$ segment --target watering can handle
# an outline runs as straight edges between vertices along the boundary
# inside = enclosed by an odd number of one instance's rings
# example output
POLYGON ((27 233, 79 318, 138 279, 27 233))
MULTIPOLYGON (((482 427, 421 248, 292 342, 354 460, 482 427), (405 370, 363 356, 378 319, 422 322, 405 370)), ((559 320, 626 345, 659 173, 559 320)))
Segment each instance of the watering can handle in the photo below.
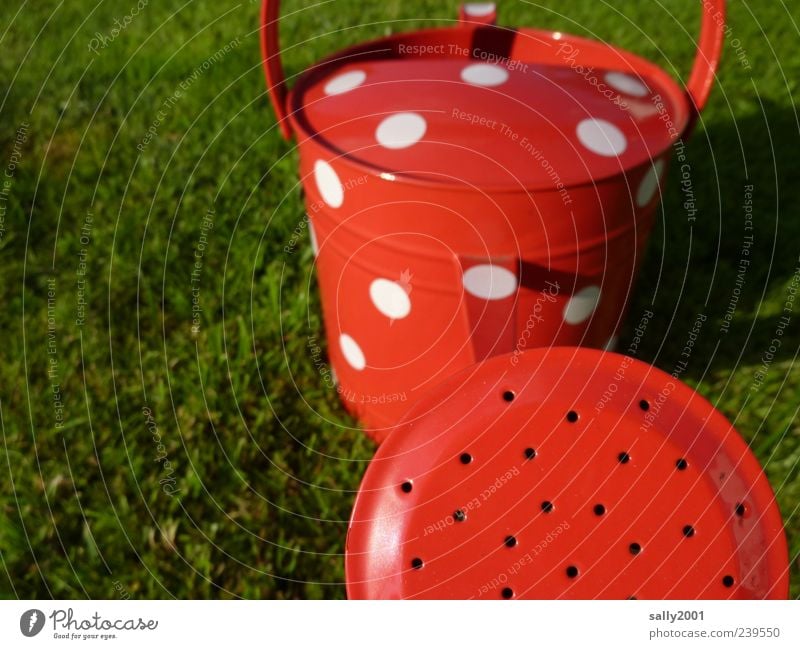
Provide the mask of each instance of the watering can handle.
POLYGON ((726 0, 701 0, 703 7, 703 13, 700 37, 698 41, 698 48, 686 89, 692 112, 690 119, 684 134, 688 136, 691 132, 700 113, 705 106, 714 83, 721 56, 725 34, 726 0))
MULTIPOLYGON (((706 103, 712 87, 719 62, 725 33, 725 0, 700 0, 703 8, 702 23, 697 52, 686 90, 693 113, 686 131, 690 131, 706 103)), ((287 116, 288 109, 287 104, 288 91, 282 63, 279 36, 280 0, 263 0, 261 12, 261 41, 262 57, 268 89, 282 135, 287 140, 291 138, 292 132, 287 116)))

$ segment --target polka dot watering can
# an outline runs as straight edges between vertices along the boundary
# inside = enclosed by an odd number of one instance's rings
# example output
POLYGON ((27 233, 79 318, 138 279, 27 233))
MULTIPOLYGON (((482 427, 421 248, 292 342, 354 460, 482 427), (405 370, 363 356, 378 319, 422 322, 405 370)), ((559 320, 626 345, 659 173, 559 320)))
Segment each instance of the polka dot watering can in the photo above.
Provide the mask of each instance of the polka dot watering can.
POLYGON ((343 402, 378 441, 423 392, 455 371, 495 355, 550 345, 611 346, 622 322, 659 200, 659 190, 672 150, 691 129, 712 87, 724 35, 724 0, 704 0, 699 49, 685 89, 658 66, 612 45, 559 32, 497 26, 494 4, 465 4, 453 26, 392 35, 338 52, 302 73, 290 91, 284 78, 278 34, 279 1, 265 0, 262 10, 262 50, 269 92, 283 136, 297 140, 330 354, 343 402))

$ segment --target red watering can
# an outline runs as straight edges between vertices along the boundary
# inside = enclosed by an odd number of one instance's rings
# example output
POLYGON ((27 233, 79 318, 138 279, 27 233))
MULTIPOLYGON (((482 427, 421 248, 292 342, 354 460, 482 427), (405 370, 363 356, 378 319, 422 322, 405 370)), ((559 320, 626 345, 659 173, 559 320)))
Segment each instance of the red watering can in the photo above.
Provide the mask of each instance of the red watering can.
POLYGON ((713 82, 723 40, 724 0, 702 0, 703 24, 693 70, 684 89, 656 65, 615 46, 559 32, 497 26, 493 3, 465 5, 455 25, 394 35, 339 51, 301 74, 290 91, 284 77, 278 38, 279 1, 266 0, 263 5, 263 57, 271 99, 284 137, 297 139, 330 353, 344 403, 378 441, 418 396, 453 372, 494 355, 554 344, 610 347, 623 320, 648 236, 653 228, 659 191, 674 145, 681 156, 681 144, 703 108, 713 82))

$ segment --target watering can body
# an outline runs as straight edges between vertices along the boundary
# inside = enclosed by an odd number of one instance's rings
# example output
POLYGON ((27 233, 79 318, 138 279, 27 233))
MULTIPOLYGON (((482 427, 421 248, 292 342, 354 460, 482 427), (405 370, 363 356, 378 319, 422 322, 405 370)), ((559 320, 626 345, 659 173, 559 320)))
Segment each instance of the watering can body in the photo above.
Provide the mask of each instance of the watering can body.
POLYGON ((674 146, 690 132, 710 92, 721 46, 725 2, 702 2, 704 20, 694 69, 684 90, 655 64, 607 44, 557 32, 497 27, 491 4, 465 5, 456 26, 394 35, 337 52, 301 75, 290 91, 284 78, 278 36, 278 2, 266 0, 262 12, 262 44, 267 81, 283 135, 297 139, 331 360, 344 404, 379 442, 413 401, 451 373, 492 356, 550 345, 577 345, 611 349, 623 321, 659 201, 659 192, 674 146))

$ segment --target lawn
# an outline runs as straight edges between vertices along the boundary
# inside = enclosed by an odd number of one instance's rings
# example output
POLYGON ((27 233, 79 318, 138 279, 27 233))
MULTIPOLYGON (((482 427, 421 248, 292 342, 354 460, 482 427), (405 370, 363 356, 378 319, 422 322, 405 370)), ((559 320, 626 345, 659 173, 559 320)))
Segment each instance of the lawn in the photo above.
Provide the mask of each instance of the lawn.
MULTIPOLYGON (((164 2, 129 0, 48 2, 0 2, 0 124, 0 299, 0 427, 0 597, 149 597, 342 598, 344 536, 355 491, 373 450, 320 374, 308 341, 324 339, 293 147, 280 138, 265 94, 258 47, 258 2, 164 2)), ((673 173, 664 192, 663 214, 648 253, 632 313, 650 309, 656 314, 640 347, 640 358, 671 372, 700 313, 705 319, 684 377, 735 423, 765 467, 785 519, 792 561, 792 597, 800 597, 800 371, 800 301, 770 354, 793 277, 800 267, 800 123, 795 106, 800 96, 799 0, 733 1, 720 81, 688 150, 695 204, 687 210, 679 173, 673 173), (741 247, 752 233, 750 267, 740 276, 741 247)), ((502 23, 537 25, 606 39, 659 62, 679 78, 690 68, 700 9, 694 0, 604 2, 596 0, 500 1, 502 23)), ((304 2, 284 1, 287 74, 297 74, 326 53, 370 37, 453 19, 458 3, 415 0, 304 2)), ((620 341, 627 348, 634 316, 620 341)))

